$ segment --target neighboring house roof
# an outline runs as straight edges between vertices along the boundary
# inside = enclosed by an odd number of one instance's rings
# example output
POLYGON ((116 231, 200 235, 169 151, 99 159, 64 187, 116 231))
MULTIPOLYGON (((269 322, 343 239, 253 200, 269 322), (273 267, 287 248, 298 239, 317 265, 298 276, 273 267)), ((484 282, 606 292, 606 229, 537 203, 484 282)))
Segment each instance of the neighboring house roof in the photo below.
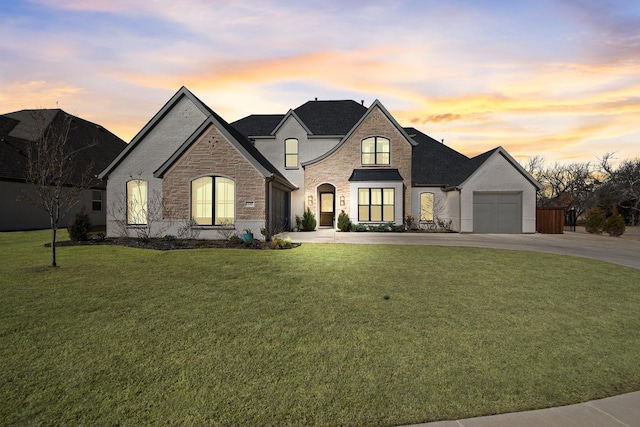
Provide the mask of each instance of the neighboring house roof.
POLYGON ((349 179, 350 182, 359 181, 404 181, 398 169, 355 169, 349 179))
MULTIPOLYGON (((99 125, 69 114, 60 109, 40 109, 36 110, 22 110, 0 116, 0 179, 22 182, 26 181, 24 170, 27 157, 28 146, 40 138, 41 128, 48 128, 55 121, 71 118, 67 142, 72 150, 76 152, 75 162, 78 176, 83 172, 86 165, 93 163, 91 174, 96 175, 107 165, 126 147, 126 143, 108 130, 99 125)), ((104 188, 106 184, 100 183, 95 188, 104 188)))
POLYGON ((167 169, 177 161, 180 157, 211 125, 215 125, 231 143, 235 145, 258 170, 266 176, 276 177, 282 182, 292 188, 297 187, 290 183, 279 170, 272 165, 253 145, 243 134, 229 124, 186 88, 183 86, 142 129, 133 139, 129 145, 100 173, 99 177, 103 178, 109 175, 118 165, 148 134, 183 97, 188 98, 196 107, 202 111, 206 118, 188 139, 154 172, 154 176, 161 177, 167 169))

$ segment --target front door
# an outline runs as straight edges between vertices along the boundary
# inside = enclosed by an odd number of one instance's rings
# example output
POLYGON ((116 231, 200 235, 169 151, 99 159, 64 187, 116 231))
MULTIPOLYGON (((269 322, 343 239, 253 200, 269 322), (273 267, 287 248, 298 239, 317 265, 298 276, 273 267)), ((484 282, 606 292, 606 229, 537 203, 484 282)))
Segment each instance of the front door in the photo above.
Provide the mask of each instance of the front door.
POLYGON ((334 213, 334 193, 320 193, 320 226, 333 227, 334 213))

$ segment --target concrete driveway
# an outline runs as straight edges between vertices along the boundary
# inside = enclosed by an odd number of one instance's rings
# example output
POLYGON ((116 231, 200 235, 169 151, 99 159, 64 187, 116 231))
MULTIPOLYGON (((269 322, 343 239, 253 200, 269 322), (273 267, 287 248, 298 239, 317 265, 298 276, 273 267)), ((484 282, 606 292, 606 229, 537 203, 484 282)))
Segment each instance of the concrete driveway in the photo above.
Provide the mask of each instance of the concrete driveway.
POLYGON ((594 235, 584 232, 584 227, 575 232, 567 231, 563 234, 480 234, 434 233, 351 232, 344 233, 333 229, 322 229, 312 232, 294 232, 286 233, 294 242, 325 243, 380 244, 428 245, 447 246, 480 247, 549 253, 595 259, 625 266, 640 269, 640 227, 630 227, 622 238, 616 238, 605 235, 594 235))

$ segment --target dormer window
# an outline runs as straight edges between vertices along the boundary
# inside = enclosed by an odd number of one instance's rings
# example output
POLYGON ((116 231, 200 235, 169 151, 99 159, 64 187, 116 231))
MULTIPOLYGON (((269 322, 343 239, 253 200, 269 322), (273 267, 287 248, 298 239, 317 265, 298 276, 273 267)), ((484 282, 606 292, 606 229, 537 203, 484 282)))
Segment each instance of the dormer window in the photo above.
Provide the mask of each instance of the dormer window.
POLYGON ((384 137, 376 136, 363 139, 361 145, 361 161, 362 165, 390 165, 390 140, 384 137))
POLYGON ((294 138, 289 138, 285 140, 285 168, 293 169, 298 167, 298 140, 294 138))

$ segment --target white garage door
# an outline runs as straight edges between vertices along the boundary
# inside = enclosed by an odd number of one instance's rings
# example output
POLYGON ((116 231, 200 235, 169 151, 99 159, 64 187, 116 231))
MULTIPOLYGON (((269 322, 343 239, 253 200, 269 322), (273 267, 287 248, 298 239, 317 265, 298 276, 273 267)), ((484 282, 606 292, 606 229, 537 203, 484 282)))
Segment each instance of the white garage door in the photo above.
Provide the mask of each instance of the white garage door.
POLYGON ((473 233, 522 233, 522 197, 521 193, 486 193, 474 192, 473 197, 473 233))

